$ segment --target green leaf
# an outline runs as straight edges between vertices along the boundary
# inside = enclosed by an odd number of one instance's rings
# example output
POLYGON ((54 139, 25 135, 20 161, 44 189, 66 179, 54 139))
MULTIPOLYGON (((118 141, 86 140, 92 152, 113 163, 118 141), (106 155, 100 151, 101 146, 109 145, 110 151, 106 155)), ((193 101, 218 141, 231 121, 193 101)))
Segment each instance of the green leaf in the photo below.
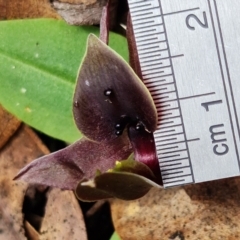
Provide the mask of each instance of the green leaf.
POLYGON ((116 231, 115 231, 111 237, 110 240, 121 240, 119 236, 116 231))
MULTIPOLYGON (((31 126, 51 136, 68 142, 72 142, 80 138, 81 134, 75 125, 72 114, 72 102, 75 86, 76 78, 81 60, 85 52, 86 40, 89 33, 99 34, 99 29, 95 27, 83 27, 71 26, 62 21, 46 19, 36 19, 34 20, 24 20, 4 21, 0 22, 0 63, 1 67, 0 76, 0 102, 6 109, 31 126)), ((112 33, 110 36, 110 46, 126 59, 128 54, 126 40, 122 36, 112 33)))

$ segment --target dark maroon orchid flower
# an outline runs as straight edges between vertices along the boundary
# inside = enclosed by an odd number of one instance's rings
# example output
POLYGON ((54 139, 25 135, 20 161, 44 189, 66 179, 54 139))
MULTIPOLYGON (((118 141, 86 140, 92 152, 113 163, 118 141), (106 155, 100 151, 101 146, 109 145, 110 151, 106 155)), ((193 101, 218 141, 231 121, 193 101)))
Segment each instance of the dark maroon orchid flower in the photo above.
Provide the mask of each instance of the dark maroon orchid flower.
POLYGON ((79 71, 73 102, 73 112, 75 123, 85 137, 74 143, 66 148, 35 160, 23 168, 15 178, 24 180, 31 183, 37 183, 64 189, 74 189, 79 199, 90 201, 112 197, 116 197, 127 200, 139 198, 148 192, 152 186, 161 187, 158 185, 159 169, 152 132, 157 128, 157 112, 150 93, 140 79, 122 58, 94 35, 89 35, 87 50, 79 71), (135 152, 132 158, 131 152, 135 152))

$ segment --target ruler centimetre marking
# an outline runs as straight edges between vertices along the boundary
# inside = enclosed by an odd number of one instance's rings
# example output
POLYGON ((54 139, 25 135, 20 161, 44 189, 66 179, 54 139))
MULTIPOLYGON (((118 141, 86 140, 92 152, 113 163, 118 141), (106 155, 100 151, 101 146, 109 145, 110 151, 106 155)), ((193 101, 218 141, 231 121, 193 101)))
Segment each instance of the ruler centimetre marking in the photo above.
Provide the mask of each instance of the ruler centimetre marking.
POLYGON ((240 92, 240 68, 238 64, 240 60, 240 22, 237 9, 240 9, 240 1, 236 0, 229 2, 222 0, 170 0, 128 0, 135 38, 144 82, 152 96, 158 111, 158 127, 154 134, 155 143, 164 185, 164 187, 169 187, 230 177, 240 175, 239 165, 240 135, 239 121, 240 109, 240 101, 236 101, 240 92))

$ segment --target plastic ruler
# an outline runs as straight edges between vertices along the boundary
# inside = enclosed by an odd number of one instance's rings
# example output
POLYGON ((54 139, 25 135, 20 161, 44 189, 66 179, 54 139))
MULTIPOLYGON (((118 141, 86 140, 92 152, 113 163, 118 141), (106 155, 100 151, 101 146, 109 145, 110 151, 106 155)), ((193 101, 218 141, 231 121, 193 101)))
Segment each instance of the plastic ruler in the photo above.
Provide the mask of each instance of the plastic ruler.
POLYGON ((142 73, 144 82, 151 93, 159 112, 158 128, 154 134, 157 154, 163 179, 164 187, 169 187, 191 183, 195 183, 231 177, 240 175, 239 159, 240 149, 240 130, 239 126, 240 104, 240 4, 240 0, 128 0, 142 73))

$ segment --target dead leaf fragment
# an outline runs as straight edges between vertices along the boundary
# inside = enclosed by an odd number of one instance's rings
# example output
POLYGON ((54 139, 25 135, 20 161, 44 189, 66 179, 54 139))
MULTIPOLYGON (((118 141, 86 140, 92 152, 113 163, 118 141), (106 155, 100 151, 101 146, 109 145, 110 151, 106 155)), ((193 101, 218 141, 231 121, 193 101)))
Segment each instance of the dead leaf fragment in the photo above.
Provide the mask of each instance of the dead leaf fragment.
POLYGON ((26 232, 26 234, 29 240, 39 240, 39 234, 28 221, 25 221, 24 225, 26 232))
MULTIPOLYGON (((66 22, 72 25, 95 25, 100 23, 102 12, 103 7, 107 5, 107 0, 60 0, 62 1, 53 0, 52 5, 53 7, 66 22)), ((112 0, 111 3, 110 11, 111 21, 111 26, 114 25, 117 5, 118 0, 112 0)))
POLYGON ((47 149, 42 146, 40 140, 36 141, 36 137, 34 133, 26 126, 22 125, 20 128, 8 142, 1 150, 0 155, 0 223, 0 240, 6 240, 26 239, 25 234, 23 223, 22 207, 23 203, 24 196, 28 186, 28 184, 21 182, 17 182, 12 180, 20 168, 30 161, 38 156, 48 153, 47 149))
POLYGON ((152 189, 147 195, 140 199, 131 202, 127 202, 119 200, 111 200, 112 216, 115 228, 122 239, 127 240, 143 239, 146 240, 197 240, 211 240, 215 239, 224 240, 240 240, 240 224, 239 220, 240 216, 240 178, 232 178, 223 180, 164 190, 152 189))
POLYGON ((58 189, 52 189, 49 194, 47 203, 45 211, 45 216, 42 224, 40 240, 56 239, 87 240, 85 225, 82 213, 78 203, 74 194, 72 191, 62 191, 58 189))
POLYGON ((95 4, 99 1, 97 0, 60 0, 58 1, 62 3, 77 4, 83 4, 87 6, 88 5, 95 4))
POLYGON ((44 17, 55 18, 60 18, 60 17, 54 10, 51 6, 50 2, 47 0, 0 0, 0 19, 3 20, 15 19, 34 18, 44 17))
POLYGON ((13 178, 22 167, 34 159, 48 153, 49 152, 32 130, 25 125, 21 125, 19 129, 2 149, 0 152, 0 230, 0 240, 23 240, 27 239, 36 240, 41 239, 45 240, 50 239, 79 239, 83 240, 87 239, 86 234, 85 226, 80 207, 73 192, 71 191, 62 191, 58 189, 54 189, 49 192, 48 200, 41 228, 41 235, 26 221, 24 221, 24 217, 22 213, 24 197, 28 189, 29 189, 28 184, 22 181, 13 181, 13 178))
POLYGON ((8 140, 14 133, 19 127, 21 123, 19 120, 2 108, 1 104, 0 106, 0 143, 0 149, 8 140))

